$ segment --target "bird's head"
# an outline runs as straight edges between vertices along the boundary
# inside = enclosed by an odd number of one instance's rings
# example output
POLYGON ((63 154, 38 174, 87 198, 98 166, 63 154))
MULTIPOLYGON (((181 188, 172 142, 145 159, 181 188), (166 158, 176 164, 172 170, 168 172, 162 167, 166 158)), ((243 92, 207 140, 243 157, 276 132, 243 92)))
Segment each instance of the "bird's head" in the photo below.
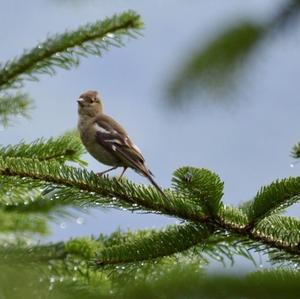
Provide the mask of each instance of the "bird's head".
POLYGON ((95 91, 89 90, 80 95, 79 99, 77 100, 78 104, 78 111, 79 115, 84 115, 93 117, 100 113, 102 113, 103 110, 101 101, 97 91, 95 91))

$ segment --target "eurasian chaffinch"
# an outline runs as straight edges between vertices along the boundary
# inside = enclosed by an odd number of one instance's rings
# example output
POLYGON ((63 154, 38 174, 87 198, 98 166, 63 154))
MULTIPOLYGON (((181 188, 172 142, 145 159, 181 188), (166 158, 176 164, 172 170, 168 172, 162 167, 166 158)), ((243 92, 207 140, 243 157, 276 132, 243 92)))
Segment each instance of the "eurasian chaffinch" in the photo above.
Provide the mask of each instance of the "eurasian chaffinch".
POLYGON ((155 186, 159 192, 165 196, 164 192, 154 180, 151 171, 146 167, 144 157, 139 149, 130 139, 127 133, 121 125, 113 119, 103 113, 103 106, 97 91, 90 90, 80 95, 78 102, 78 111, 79 115, 78 128, 81 139, 88 152, 97 160, 102 163, 113 167, 105 171, 98 173, 98 175, 102 175, 119 167, 123 167, 123 170, 119 178, 122 178, 127 168, 131 168, 148 179, 155 186))

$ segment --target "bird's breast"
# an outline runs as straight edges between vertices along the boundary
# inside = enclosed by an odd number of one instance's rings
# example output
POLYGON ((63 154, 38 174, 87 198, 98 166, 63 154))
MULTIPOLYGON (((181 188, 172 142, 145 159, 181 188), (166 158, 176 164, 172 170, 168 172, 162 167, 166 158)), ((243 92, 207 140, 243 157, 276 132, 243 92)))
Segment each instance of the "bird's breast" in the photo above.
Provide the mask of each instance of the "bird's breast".
POLYGON ((78 124, 78 128, 82 142, 87 150, 95 159, 104 164, 112 166, 118 165, 118 160, 114 155, 109 152, 97 141, 96 136, 96 132, 95 127, 89 124, 86 125, 85 122, 80 122, 79 120, 78 124))

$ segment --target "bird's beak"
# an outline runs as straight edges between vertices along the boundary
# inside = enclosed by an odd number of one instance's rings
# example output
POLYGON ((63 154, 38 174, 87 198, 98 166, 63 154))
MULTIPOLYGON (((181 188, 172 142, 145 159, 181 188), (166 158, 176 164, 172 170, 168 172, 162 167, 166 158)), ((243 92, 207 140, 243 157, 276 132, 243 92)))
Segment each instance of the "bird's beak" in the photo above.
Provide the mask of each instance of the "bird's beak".
POLYGON ((80 107, 83 107, 83 102, 85 101, 81 98, 80 97, 77 101, 80 107))

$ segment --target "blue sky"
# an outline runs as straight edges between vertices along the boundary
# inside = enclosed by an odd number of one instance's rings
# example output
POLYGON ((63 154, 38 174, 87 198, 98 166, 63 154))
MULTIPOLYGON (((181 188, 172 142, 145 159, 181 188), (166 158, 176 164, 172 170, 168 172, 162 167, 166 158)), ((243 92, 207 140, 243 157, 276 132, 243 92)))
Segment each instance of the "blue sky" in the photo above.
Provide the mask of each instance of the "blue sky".
MULTIPOLYGON (((47 35, 75 28, 88 22, 92 22, 126 9, 133 9, 140 13, 145 23, 145 29, 141 38, 126 41, 126 47, 113 49, 102 56, 83 59, 79 68, 70 71, 58 70, 55 77, 43 76, 38 83, 27 83, 24 88, 35 100, 36 106, 30 121, 19 118, 15 126, 0 130, 1 144, 17 143, 21 139, 29 141, 39 137, 56 136, 77 125, 77 111, 76 100, 79 94, 88 89, 97 89, 102 95, 106 112, 123 124, 134 141, 142 150, 149 166, 162 186, 169 187, 173 170, 184 165, 208 168, 218 173, 225 183, 224 202, 236 205, 254 196, 259 188, 275 179, 298 175, 300 171, 300 166, 291 168, 290 148, 300 139, 299 125, 300 31, 300 21, 280 33, 275 31, 258 49, 241 77, 239 87, 230 94, 232 105, 209 105, 210 95, 206 93, 205 100, 200 98, 192 104, 180 109, 170 109, 166 104, 165 94, 167 83, 192 50, 212 39, 220 29, 245 19, 259 22, 272 16, 285 1, 264 0, 246 1, 235 0, 221 1, 112 1, 71 1, 39 0, 21 1, 1 1, 0 8, 1 39, 0 60, 4 61, 21 53, 23 48, 29 48, 44 40, 47 35)), ((72 236, 109 233, 120 227, 124 229, 131 228, 160 227, 177 220, 162 216, 138 214, 112 210, 96 210, 87 215, 78 215, 84 218, 84 224, 78 224, 74 219, 66 220, 66 229, 60 229, 60 220, 53 224, 53 234, 48 240, 67 239, 72 236)), ((90 169, 100 171, 105 168, 87 154, 90 169)), ((127 177, 137 182, 149 183, 130 170, 127 177)), ((295 206, 288 212, 292 215, 299 215, 299 208, 295 206)))

